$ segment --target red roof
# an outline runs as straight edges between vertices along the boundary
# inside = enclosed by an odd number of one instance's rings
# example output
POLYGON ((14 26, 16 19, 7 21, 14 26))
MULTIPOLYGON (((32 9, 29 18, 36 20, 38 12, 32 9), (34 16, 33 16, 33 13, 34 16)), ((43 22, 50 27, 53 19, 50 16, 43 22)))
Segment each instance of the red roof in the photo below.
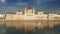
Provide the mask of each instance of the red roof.
POLYGON ((21 10, 17 10, 17 12, 21 12, 21 10))
POLYGON ((7 12, 7 14, 12 14, 12 12, 7 12))

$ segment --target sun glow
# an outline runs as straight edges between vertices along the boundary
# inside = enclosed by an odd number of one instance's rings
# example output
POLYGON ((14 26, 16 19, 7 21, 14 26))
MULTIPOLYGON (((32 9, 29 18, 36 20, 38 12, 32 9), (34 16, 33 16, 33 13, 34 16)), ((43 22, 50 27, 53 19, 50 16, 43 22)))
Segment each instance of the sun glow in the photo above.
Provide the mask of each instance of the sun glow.
POLYGON ((6 0, 1 0, 3 2, 6 0))

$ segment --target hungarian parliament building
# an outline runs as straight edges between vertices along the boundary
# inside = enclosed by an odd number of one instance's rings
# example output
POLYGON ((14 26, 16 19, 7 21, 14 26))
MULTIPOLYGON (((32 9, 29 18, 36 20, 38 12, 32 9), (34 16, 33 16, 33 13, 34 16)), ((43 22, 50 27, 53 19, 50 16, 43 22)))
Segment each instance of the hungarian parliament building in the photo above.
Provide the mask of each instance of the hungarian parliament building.
POLYGON ((22 12, 24 11, 19 10, 21 11, 17 10, 16 13, 7 12, 6 14, 0 14, 0 19, 11 20, 36 20, 40 19, 43 20, 50 19, 51 20, 60 19, 60 15, 58 14, 50 13, 44 14, 42 10, 38 10, 36 14, 35 11, 35 9, 31 7, 26 7, 24 13, 22 12))

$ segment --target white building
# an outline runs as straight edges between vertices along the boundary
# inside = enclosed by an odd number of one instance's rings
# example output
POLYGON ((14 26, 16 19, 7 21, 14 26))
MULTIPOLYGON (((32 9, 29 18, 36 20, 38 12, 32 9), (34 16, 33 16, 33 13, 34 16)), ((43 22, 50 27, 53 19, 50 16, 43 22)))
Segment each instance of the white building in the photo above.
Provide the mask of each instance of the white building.
POLYGON ((1 19, 5 18, 5 14, 0 14, 0 19, 1 19))
POLYGON ((52 20, 56 18, 60 18, 60 15, 52 13, 46 14, 44 14, 42 10, 38 10, 38 13, 37 11, 38 14, 35 14, 35 9, 31 7, 27 7, 29 8, 25 8, 25 12, 24 15, 22 11, 16 11, 16 14, 11 14, 13 13, 9 12, 6 14, 5 15, 1 14, 0 13, 0 18, 4 18, 4 16, 6 20, 39 20, 37 19, 44 20, 48 19, 52 20))

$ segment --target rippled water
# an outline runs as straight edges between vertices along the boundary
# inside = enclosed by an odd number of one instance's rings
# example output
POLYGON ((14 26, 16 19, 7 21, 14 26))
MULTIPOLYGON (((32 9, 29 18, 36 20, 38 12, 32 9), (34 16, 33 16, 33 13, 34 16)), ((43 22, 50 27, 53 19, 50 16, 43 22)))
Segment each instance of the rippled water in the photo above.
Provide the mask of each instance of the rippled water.
POLYGON ((26 31, 26 33, 24 29, 25 28, 17 30, 16 28, 6 28, 5 26, 1 25, 0 26, 0 34, 60 34, 60 25, 57 25, 52 28, 45 27, 44 29, 39 29, 36 27, 34 31, 30 32, 26 31))

